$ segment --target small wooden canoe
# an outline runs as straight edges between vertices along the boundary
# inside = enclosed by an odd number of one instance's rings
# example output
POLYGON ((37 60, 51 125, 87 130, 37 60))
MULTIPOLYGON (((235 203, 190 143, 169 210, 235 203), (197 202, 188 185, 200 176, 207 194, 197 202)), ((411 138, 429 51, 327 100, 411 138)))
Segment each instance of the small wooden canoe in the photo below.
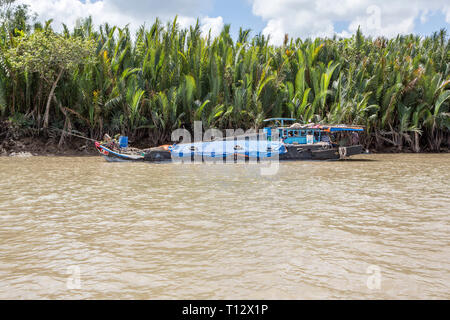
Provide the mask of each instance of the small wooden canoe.
POLYGON ((103 156, 108 162, 127 162, 131 161, 135 162, 144 161, 144 157, 143 155, 133 154, 127 154, 114 151, 98 142, 94 142, 97 149, 103 156))

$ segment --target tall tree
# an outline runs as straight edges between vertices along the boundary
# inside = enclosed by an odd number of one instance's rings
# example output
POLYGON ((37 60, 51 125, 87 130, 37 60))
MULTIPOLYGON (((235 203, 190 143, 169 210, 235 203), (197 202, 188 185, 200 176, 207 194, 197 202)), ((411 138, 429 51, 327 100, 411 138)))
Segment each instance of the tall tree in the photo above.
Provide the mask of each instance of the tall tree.
POLYGON ((50 91, 48 95, 45 111, 43 128, 47 128, 49 123, 49 112, 54 93, 59 81, 65 72, 72 71, 81 64, 86 63, 94 56, 94 45, 93 40, 77 38, 66 38, 48 29, 43 31, 37 31, 30 35, 23 36, 19 38, 15 47, 9 49, 6 53, 6 58, 11 64, 13 68, 21 72, 28 72, 37 73, 39 77, 50 85, 50 91))

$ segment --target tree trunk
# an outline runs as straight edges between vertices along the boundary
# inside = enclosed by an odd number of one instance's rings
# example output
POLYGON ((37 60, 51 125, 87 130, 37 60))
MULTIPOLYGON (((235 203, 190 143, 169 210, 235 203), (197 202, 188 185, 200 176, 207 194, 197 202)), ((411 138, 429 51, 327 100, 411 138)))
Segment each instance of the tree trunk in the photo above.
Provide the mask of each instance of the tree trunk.
POLYGON ((375 149, 379 150, 382 144, 380 137, 380 135, 378 129, 375 129, 375 149))
POLYGON ((441 130, 439 129, 436 130, 435 143, 435 150, 436 152, 440 152, 440 148, 442 143, 443 136, 441 130))
POLYGON ((43 83, 41 78, 39 82, 38 90, 37 94, 34 99, 34 108, 31 114, 36 120, 37 122, 37 127, 40 128, 41 126, 41 116, 40 112, 42 89, 43 83))
MULTIPOLYGON (((13 83, 13 90, 12 99, 11 114, 13 117, 15 114, 15 97, 16 93, 15 86, 13 83)), ((14 79, 13 82, 15 81, 14 79)))
POLYGON ((57 100, 55 96, 53 96, 53 98, 54 102, 58 105, 61 111, 64 115, 65 117, 64 127, 58 144, 58 148, 61 149, 61 148, 64 143, 66 132, 66 128, 67 130, 67 132, 71 132, 72 128, 71 122, 67 112, 65 108, 62 106, 61 102, 57 100))
POLYGON ((64 144, 64 139, 67 126, 68 119, 67 116, 66 116, 63 129, 58 145, 58 148, 61 149, 63 144, 64 144))
POLYGON ((419 137, 419 133, 418 132, 414 132, 414 152, 419 153, 420 151, 419 137))
POLYGON ((56 79, 51 88, 51 90, 47 101, 45 113, 44 118, 44 123, 43 127, 44 129, 48 128, 49 117, 49 113, 51 102, 52 99, 56 88, 59 81, 62 75, 64 70, 62 68, 56 78, 56 79))
POLYGON ((11 75, 12 81, 12 98, 11 96, 12 101, 10 109, 10 113, 12 117, 13 116, 15 115, 15 105, 16 101, 15 97, 16 93, 16 85, 15 85, 17 82, 16 77, 14 72, 10 71, 9 71, 11 75))

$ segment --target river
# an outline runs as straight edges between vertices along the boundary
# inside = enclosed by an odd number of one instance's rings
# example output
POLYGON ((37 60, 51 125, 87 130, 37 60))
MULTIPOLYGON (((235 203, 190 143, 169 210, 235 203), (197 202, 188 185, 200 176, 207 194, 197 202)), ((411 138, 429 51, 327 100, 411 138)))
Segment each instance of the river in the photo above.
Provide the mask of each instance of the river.
POLYGON ((450 299, 450 154, 374 154, 355 157, 351 161, 299 162, 281 162, 274 175, 261 175, 262 164, 237 164, 229 165, 197 164, 106 163, 101 157, 58 157, 0 158, 0 299, 335 299, 353 298, 398 299, 450 299))

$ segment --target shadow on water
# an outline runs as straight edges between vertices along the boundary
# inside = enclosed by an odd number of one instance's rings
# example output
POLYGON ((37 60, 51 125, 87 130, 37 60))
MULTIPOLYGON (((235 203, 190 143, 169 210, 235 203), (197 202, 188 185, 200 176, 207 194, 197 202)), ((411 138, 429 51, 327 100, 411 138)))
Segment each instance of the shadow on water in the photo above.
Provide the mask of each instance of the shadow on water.
POLYGON ((354 162, 377 162, 380 160, 372 159, 345 159, 343 160, 337 160, 337 161, 354 162))

